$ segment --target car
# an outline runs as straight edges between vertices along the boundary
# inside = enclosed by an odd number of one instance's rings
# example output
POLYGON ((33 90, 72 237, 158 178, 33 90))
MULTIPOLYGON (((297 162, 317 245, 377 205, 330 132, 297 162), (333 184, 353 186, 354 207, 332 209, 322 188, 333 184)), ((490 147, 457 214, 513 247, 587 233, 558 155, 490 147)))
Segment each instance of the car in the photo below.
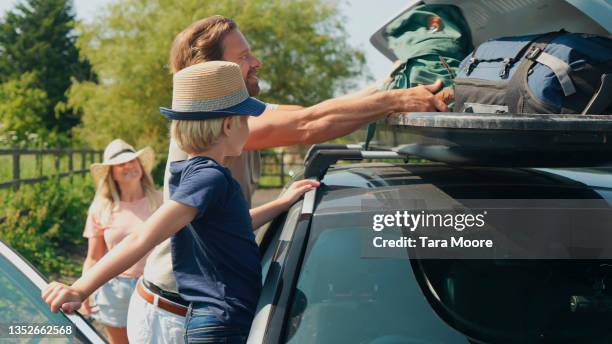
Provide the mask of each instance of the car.
MULTIPOLYGON (((432 202, 477 199, 502 200, 525 199, 599 200, 612 207, 612 167, 579 168, 460 167, 438 163, 372 163, 333 165, 323 172, 321 187, 308 193, 285 214, 277 218, 257 236, 262 251, 263 289, 248 343, 488 343, 523 342, 604 343, 612 336, 612 293, 604 287, 596 289, 612 280, 612 261, 580 259, 521 260, 467 259, 421 259, 407 256, 370 258, 363 256, 364 231, 371 222, 371 214, 364 211, 363 203, 372 200, 399 200, 391 209, 415 209, 407 194, 432 202), (573 307, 578 296, 588 309, 577 312, 573 307)), ((395 153, 378 151, 379 158, 393 158, 395 153)), ((346 148, 344 157, 353 155, 360 149, 346 148)), ((323 150, 318 152, 336 152, 330 155, 340 156, 341 149, 323 150)), ((374 158, 373 153, 362 152, 368 158, 374 158)), ((322 171, 307 167, 305 171, 322 171)))
MULTIPOLYGON (((603 238, 612 234, 605 227, 612 222, 612 154, 609 139, 612 134, 612 117, 540 116, 465 114, 421 114, 392 117, 381 122, 387 126, 370 145, 314 145, 306 156, 304 171, 294 178, 318 178, 322 186, 305 194, 304 198, 256 234, 262 256, 263 288, 247 343, 356 343, 379 344, 456 343, 608 343, 612 337, 612 294, 608 287, 612 278, 612 242, 581 230, 587 221, 601 225, 603 238), (402 210, 419 211, 424 204, 439 204, 447 208, 482 200, 496 206, 520 199, 570 204, 555 210, 549 221, 561 224, 568 216, 574 227, 568 238, 555 232, 556 226, 531 224, 528 232, 520 226, 506 226, 526 235, 517 245, 520 252, 540 232, 551 234, 546 259, 518 259, 493 256, 461 260, 451 256, 441 260, 426 254, 430 251, 407 247, 385 256, 369 250, 374 215, 402 210), (599 244, 602 252, 564 244, 585 234, 590 245, 599 244), (602 211, 592 218, 571 219, 572 210, 592 207, 602 211), (464 126, 466 116, 477 116, 474 127, 464 126), (336 164, 342 160, 355 160, 353 164, 336 164)), ((492 38, 565 30, 610 36, 612 29, 610 1, 517 0, 425 1, 411 0, 403 12, 395 16, 372 36, 370 42, 393 62, 397 59, 384 34, 387 25, 418 4, 451 4, 460 8, 470 26, 474 46, 492 38)), ((486 241, 475 240, 474 244, 486 246, 486 241)))
POLYGON ((47 304, 41 299, 41 290, 47 286, 47 280, 25 259, 0 240, 0 327, 0 342, 57 343, 108 343, 87 320, 77 313, 73 314, 66 314, 62 312, 52 313, 47 304))

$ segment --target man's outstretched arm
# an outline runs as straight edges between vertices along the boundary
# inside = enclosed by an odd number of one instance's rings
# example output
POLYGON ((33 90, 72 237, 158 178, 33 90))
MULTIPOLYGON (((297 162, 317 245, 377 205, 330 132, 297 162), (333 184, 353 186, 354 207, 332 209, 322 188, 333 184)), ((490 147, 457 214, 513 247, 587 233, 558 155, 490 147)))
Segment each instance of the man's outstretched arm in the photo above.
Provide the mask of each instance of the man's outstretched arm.
POLYGON ((444 102, 434 97, 433 93, 437 92, 442 86, 441 81, 434 84, 407 89, 378 92, 359 98, 351 98, 341 97, 328 100, 307 108, 291 107, 281 105, 276 109, 267 111, 259 117, 253 117, 249 118, 250 134, 244 149, 253 150, 301 144, 309 144, 320 143, 350 134, 365 124, 379 119, 396 112, 443 111, 449 111, 444 102))

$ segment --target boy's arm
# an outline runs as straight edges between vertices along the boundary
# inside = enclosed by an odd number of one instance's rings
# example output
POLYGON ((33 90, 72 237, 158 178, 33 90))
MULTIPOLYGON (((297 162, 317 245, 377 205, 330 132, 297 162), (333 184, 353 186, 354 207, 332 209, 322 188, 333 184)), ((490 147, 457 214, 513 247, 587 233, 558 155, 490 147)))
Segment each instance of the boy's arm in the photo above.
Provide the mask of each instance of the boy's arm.
POLYGON ((104 257, 71 286, 67 286, 53 281, 42 293, 42 297, 49 306, 52 312, 57 312, 60 308, 69 313, 79 308, 82 301, 102 285, 127 269, 143 257, 154 247, 178 231, 194 219, 198 210, 171 200, 166 202, 140 226, 133 232, 122 240, 120 244, 107 253, 104 257))
POLYGON ((254 230, 260 227, 271 220, 278 215, 289 208, 293 204, 306 192, 320 185, 319 181, 307 179, 294 182, 286 192, 282 196, 275 200, 258 207, 251 209, 250 213, 252 221, 252 225, 254 230))

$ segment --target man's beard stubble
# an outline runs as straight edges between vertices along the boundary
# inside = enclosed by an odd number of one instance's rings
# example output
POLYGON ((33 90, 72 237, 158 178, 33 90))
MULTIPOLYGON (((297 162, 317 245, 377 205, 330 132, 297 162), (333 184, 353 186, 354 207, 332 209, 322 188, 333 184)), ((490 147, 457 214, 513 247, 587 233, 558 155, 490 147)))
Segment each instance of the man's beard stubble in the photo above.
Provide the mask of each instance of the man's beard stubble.
POLYGON ((254 80, 250 79, 252 80, 247 79, 246 84, 247 90, 250 96, 254 97, 260 94, 260 88, 258 83, 258 79, 255 78, 254 80))

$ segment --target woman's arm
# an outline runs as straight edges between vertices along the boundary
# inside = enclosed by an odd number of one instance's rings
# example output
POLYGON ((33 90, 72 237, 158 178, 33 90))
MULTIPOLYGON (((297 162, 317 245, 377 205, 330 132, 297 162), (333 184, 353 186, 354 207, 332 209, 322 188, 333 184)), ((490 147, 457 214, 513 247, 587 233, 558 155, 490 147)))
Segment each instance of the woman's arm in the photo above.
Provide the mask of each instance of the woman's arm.
POLYGON ((250 210, 250 213, 252 221, 252 225, 254 230, 260 227, 274 218, 287 209, 293 204, 306 192, 320 185, 319 181, 307 179, 294 182, 286 192, 282 196, 275 200, 258 207, 250 210))
POLYGON ((93 266, 105 255, 107 251, 107 247, 103 236, 96 236, 88 238, 88 250, 86 258, 83 265, 83 275, 93 266))
POLYGON ((164 203, 155 213, 133 232, 122 240, 120 244, 107 253, 104 257, 71 286, 67 286, 57 282, 50 283, 48 287, 43 290, 42 297, 49 306, 52 312, 57 312, 61 307, 67 314, 79 308, 82 301, 102 285, 134 264, 148 253, 155 246, 175 233, 193 220, 198 210, 171 200, 164 203))

